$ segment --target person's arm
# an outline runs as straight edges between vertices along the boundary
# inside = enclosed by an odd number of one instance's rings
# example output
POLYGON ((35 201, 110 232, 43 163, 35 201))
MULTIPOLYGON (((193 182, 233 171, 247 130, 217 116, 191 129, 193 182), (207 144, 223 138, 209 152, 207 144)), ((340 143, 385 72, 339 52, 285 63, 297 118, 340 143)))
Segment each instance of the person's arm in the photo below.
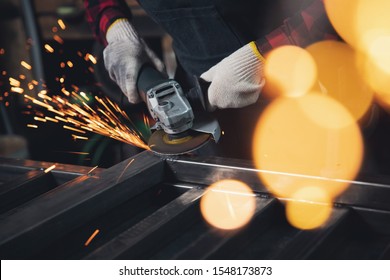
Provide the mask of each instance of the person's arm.
POLYGON ((124 0, 84 0, 84 4, 86 11, 86 17, 87 21, 90 25, 95 36, 102 44, 107 45, 106 35, 107 31, 112 24, 119 19, 124 19, 131 20, 131 12, 129 8, 124 0))
POLYGON ((269 51, 280 46, 287 45, 294 45, 302 47, 306 47, 312 43, 323 40, 336 40, 340 38, 333 28, 328 18, 324 7, 323 0, 315 0, 307 7, 293 16, 285 20, 283 25, 277 28, 265 36, 256 40, 256 44, 259 50, 262 54, 266 54, 269 51))
POLYGON ((140 69, 145 63, 151 63, 160 71, 164 71, 164 65, 139 35, 131 22, 131 15, 130 10, 127 5, 123 0, 85 0, 86 14, 87 21, 89 22, 96 37, 99 41, 105 45, 103 53, 104 63, 111 79, 116 82, 122 91, 127 97, 130 103, 138 103, 142 101, 137 89, 136 83, 140 69))
POLYGON ((329 39, 338 39, 339 37, 332 27, 329 21, 324 7, 323 0, 314 0, 310 5, 293 16, 285 20, 283 25, 271 32, 267 35, 242 47, 230 55, 201 75, 201 78, 211 83, 208 92, 208 97, 211 107, 216 108, 240 108, 255 103, 258 99, 263 87, 266 82, 263 75, 264 55, 269 51, 280 46, 287 45, 293 45, 305 47, 314 42, 329 39))

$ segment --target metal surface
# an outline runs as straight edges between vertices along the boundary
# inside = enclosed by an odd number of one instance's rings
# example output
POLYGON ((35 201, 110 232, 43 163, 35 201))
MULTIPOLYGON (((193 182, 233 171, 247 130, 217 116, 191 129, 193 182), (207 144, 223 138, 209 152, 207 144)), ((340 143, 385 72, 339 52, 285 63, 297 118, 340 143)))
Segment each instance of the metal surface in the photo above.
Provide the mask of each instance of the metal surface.
POLYGON ((387 259, 390 253, 390 189, 383 178, 379 182, 359 180, 352 183, 351 187, 335 201, 331 218, 322 226, 315 230, 305 231, 292 227, 286 219, 283 199, 272 196, 262 184, 257 173, 262 171, 254 169, 250 162, 223 158, 191 157, 184 156, 163 158, 149 152, 143 152, 106 170, 96 169, 91 172, 91 168, 57 164, 51 171, 46 172, 52 163, 0 159, 0 200, 3 212, 0 216, 0 258, 5 259, 307 259, 387 259), (212 227, 204 221, 199 209, 199 202, 207 186, 214 181, 231 178, 245 181, 256 193, 256 208, 254 216, 248 225, 238 230, 224 231, 212 227))

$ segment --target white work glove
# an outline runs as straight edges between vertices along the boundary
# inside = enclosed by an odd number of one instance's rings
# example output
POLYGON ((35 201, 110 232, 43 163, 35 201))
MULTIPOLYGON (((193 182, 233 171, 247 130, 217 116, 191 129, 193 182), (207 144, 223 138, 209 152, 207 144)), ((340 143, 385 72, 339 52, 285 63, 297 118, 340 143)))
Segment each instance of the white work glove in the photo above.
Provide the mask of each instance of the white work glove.
POLYGON ((136 83, 140 69, 146 63, 151 63, 160 71, 164 71, 164 65, 156 55, 146 44, 142 38, 140 38, 133 26, 125 19, 119 19, 110 26, 106 34, 106 39, 108 43, 103 53, 105 66, 112 80, 116 82, 122 91, 127 97, 130 103, 138 103, 142 101, 137 89, 136 83))
POLYGON ((254 42, 251 42, 236 51, 202 74, 201 78, 211 83, 208 92, 208 99, 212 109, 219 108, 239 108, 247 106, 256 102, 258 99, 265 82, 263 75, 263 69, 264 59, 258 50, 254 42))

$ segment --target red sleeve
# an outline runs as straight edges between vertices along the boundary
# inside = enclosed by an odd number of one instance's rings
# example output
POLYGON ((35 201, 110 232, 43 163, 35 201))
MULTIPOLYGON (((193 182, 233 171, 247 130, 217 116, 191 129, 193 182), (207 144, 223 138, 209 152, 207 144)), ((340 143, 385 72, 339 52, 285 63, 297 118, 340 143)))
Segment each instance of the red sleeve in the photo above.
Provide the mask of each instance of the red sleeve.
POLYGON ((86 17, 87 21, 90 25, 95 36, 99 41, 105 45, 107 44, 105 37, 107 30, 112 23, 116 20, 120 18, 126 18, 131 19, 131 13, 129 8, 124 0, 84 0, 84 4, 86 11, 86 17))
POLYGON ((329 39, 339 39, 339 37, 333 28, 326 14, 325 8, 322 0, 314 0, 308 7, 291 17, 285 20, 284 24, 267 35, 257 40, 256 43, 261 53, 264 54, 277 47, 285 45, 296 45, 301 47, 305 47, 317 41, 329 39))

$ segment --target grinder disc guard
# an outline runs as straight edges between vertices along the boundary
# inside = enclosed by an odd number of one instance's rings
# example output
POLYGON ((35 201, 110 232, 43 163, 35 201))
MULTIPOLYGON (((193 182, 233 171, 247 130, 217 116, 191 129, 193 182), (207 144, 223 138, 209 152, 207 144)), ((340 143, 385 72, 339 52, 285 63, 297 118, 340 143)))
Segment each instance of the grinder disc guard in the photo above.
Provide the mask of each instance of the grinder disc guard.
POLYGON ((190 130, 185 134, 181 137, 172 137, 162 130, 156 130, 151 136, 148 142, 148 146, 150 147, 152 151, 158 154, 171 155, 178 155, 188 153, 193 151, 201 147, 208 142, 211 138, 210 134, 190 130))

